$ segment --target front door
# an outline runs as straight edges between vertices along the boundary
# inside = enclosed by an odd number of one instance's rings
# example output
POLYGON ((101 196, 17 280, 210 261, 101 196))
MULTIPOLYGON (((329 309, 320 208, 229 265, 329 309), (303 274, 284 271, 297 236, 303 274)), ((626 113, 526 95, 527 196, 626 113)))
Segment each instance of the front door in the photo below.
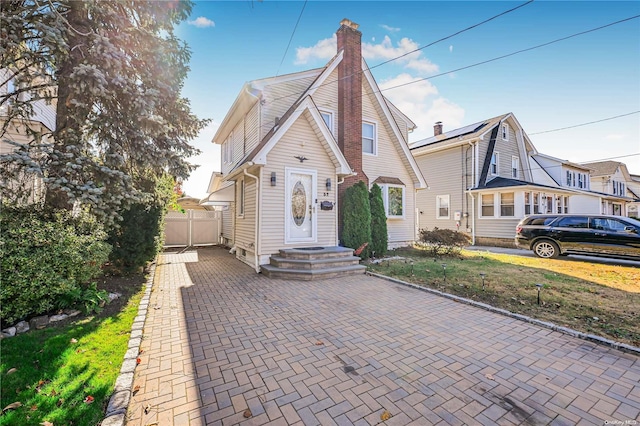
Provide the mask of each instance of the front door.
POLYGON ((286 168, 286 175, 285 218, 285 227, 286 243, 305 242, 316 242, 316 217, 315 219, 316 182, 317 176, 314 170, 294 169, 286 168))

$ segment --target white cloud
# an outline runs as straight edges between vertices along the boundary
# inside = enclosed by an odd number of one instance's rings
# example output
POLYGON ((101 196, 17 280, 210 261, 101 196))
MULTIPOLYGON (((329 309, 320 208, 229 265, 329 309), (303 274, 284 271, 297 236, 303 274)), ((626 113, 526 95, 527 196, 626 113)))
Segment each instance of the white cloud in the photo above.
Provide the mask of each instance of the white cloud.
MULTIPOLYGON (((396 62, 406 68, 422 74, 431 74, 438 71, 439 67, 423 56, 422 51, 414 51, 420 47, 416 42, 408 38, 403 38, 394 46, 389 36, 385 36, 381 42, 375 44, 375 40, 371 43, 364 42, 362 45, 362 53, 364 58, 369 61, 374 60, 384 61, 393 59, 406 54, 396 62)), ((316 59, 321 60, 328 60, 334 56, 337 50, 337 38, 334 34, 331 38, 323 39, 317 42, 314 46, 308 47, 298 47, 296 50, 296 57, 295 64, 300 65, 309 63, 316 59)))
MULTIPOLYGON (((432 125, 437 121, 441 121, 443 124, 443 130, 444 132, 458 128, 462 126, 465 112, 463 108, 451 101, 441 97, 434 100, 426 114, 427 121, 432 125)), ((426 137, 432 136, 432 133, 426 137)))
POLYGON ((394 32, 399 32, 401 29, 402 28, 392 27, 385 24, 381 24, 380 27, 388 31, 393 33, 394 32))
POLYGON ((191 25, 195 26, 199 28, 215 27, 215 22, 205 17, 201 16, 193 20, 188 21, 188 24, 191 25))
POLYGON ((330 38, 319 40, 314 46, 308 47, 298 47, 296 50, 296 57, 295 64, 299 65, 307 63, 315 59, 320 59, 327 60, 331 58, 336 54, 337 48, 337 38, 335 34, 330 38))
POLYGON ((452 52, 453 52, 453 48, 454 49, 453 45, 450 45, 449 47, 449 51, 452 52))

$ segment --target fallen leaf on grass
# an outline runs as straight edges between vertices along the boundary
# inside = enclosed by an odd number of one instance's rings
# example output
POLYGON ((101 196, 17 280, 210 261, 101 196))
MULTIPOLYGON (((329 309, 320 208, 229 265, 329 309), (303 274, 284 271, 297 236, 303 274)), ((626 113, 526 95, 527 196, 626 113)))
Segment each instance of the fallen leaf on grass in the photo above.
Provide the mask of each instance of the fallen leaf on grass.
POLYGON ((382 421, 385 421, 391 418, 392 417, 390 412, 388 410, 384 410, 380 417, 382 421))
POLYGON ((138 393, 140 389, 140 385, 136 385, 133 389, 132 393, 133 393, 134 396, 138 393))
POLYGON ((22 406, 22 403, 18 401, 19 402, 15 402, 8 405, 2 410, 2 414, 3 413, 7 411, 16 409, 22 406))
POLYGON ((56 406, 59 407, 63 404, 65 400, 63 399, 65 398, 61 398, 56 402, 56 406))
POLYGON ((521 305, 525 305, 527 303, 525 301, 521 300, 519 300, 519 302, 521 305))
POLYGON ((51 393, 50 391, 50 396, 56 396, 58 393, 54 390, 56 389, 52 389, 51 393))
POLYGON ((30 409, 30 411, 37 411, 38 407, 37 405, 32 405, 30 409))
POLYGON ((486 376, 485 377, 490 380, 495 381, 494 377, 490 374, 488 373, 484 375, 486 376))
POLYGON ((77 339, 73 338, 69 341, 72 343, 77 343, 78 341, 77 339))
POLYGON ((94 397, 90 395, 88 396, 84 399, 84 403, 88 404, 92 404, 90 403, 94 402, 94 397))
POLYGON ((39 424, 39 425, 44 426, 54 426, 54 424, 48 421, 44 421, 39 424))
POLYGON ((246 409, 243 414, 244 418, 248 418, 252 416, 252 413, 250 409, 246 409))
POLYGON ((12 368, 8 370, 6 374, 8 375, 14 373, 18 371, 18 369, 16 368, 12 368))

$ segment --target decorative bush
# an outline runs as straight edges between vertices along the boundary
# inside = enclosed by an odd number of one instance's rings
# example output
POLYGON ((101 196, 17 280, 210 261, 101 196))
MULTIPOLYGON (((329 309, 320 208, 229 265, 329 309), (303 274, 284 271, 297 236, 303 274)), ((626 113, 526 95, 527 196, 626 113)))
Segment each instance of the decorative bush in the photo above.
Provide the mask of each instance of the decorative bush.
POLYGON ((371 219, 371 242, 370 246, 372 254, 380 258, 386 254, 388 246, 387 220, 385 212, 381 189, 378 185, 374 183, 370 191, 369 196, 371 219))
POLYGON ((3 324, 8 325, 22 319, 69 307, 69 299, 72 294, 82 294, 90 288, 90 280, 100 275, 102 265, 107 261, 111 247, 105 241, 106 233, 93 217, 84 214, 76 218, 66 211, 48 212, 32 207, 4 208, 0 214, 1 227, 0 234, 0 250, 2 277, 0 292, 0 318, 3 324))
MULTIPOLYGON (((363 181, 359 181, 358 183, 346 189, 343 202, 342 215, 343 222, 342 241, 343 246, 357 249, 364 243, 371 245, 371 216, 369 198, 367 186, 363 181)), ((367 246, 360 255, 363 259, 369 257, 370 250, 367 246)))
POLYGON ((144 201, 132 204, 128 209, 121 213, 122 218, 114 228, 110 231, 108 241, 113 247, 110 258, 112 264, 127 271, 134 270, 145 266, 148 262, 153 260, 158 252, 162 249, 164 232, 164 219, 169 206, 176 198, 173 190, 175 182, 171 177, 166 176, 154 182, 143 183, 152 187, 147 190, 154 194, 144 201))
POLYGON ((448 229, 439 229, 435 227, 431 231, 424 229, 420 230, 420 241, 430 252, 434 256, 447 256, 459 254, 462 248, 469 245, 471 243, 471 239, 469 235, 461 232, 448 229))

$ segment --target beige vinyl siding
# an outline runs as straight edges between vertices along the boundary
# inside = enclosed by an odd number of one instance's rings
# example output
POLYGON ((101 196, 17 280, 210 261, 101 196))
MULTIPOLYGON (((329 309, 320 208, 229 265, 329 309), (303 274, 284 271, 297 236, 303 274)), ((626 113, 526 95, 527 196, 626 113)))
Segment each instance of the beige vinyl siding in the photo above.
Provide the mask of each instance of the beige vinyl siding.
MULTIPOLYGON (((515 229, 518 223, 521 219, 521 217, 516 217, 512 219, 497 218, 495 219, 486 219, 480 218, 476 219, 476 237, 500 238, 511 239, 515 239, 515 229)), ((499 206, 497 206, 498 210, 499 206)))
POLYGON ((398 114, 397 113, 394 108, 389 108, 391 112, 393 117, 397 124, 405 141, 408 141, 408 129, 406 121, 398 114))
POLYGON ((245 145, 244 152, 243 156, 250 152, 259 144, 260 139, 259 119, 260 103, 257 101, 249 112, 245 117, 244 127, 245 139, 245 145))
POLYGON ((235 207, 235 202, 230 202, 228 210, 222 210, 222 218, 221 235, 226 243, 230 246, 234 246, 234 234, 235 214, 236 216, 235 207))
MULTIPOLYGON (((466 194, 465 179, 465 174, 468 174, 468 186, 471 186, 471 179, 470 160, 466 159, 468 172, 465 172, 464 162, 466 153, 470 157, 470 153, 465 152, 466 147, 453 147, 449 149, 415 157, 416 161, 425 178, 429 184, 430 189, 418 191, 417 196, 418 219, 419 229, 430 229, 436 228, 457 230, 453 212, 459 211, 463 214, 470 211, 471 206, 466 194), (436 202, 437 196, 449 195, 449 219, 437 219, 436 202)), ((467 219, 462 217, 459 231, 467 231, 467 219)), ((468 222, 469 228, 471 225, 471 215, 469 215, 468 222)))
POLYGON ((266 135, 275 124, 275 117, 281 118, 293 104, 308 88, 315 79, 315 75, 274 84, 270 84, 263 89, 263 96, 264 104, 261 108, 260 140, 266 135))
POLYGON ((236 179, 236 210, 235 223, 236 227, 235 240, 235 244, 237 248, 236 257, 241 258, 241 249, 247 250, 246 261, 250 264, 254 264, 253 254, 255 253, 255 225, 256 205, 255 201, 256 189, 256 183, 255 179, 244 176, 236 179), (238 216, 240 209, 239 203, 240 201, 240 190, 242 179, 245 179, 245 204, 243 216, 238 216))
MULTIPOLYGON (((394 243, 406 242, 415 240, 415 190, 414 179, 409 173, 399 151, 401 148, 393 142, 402 143, 397 141, 388 121, 384 115, 378 103, 373 94, 363 96, 363 120, 376 122, 377 148, 377 155, 363 155, 363 170, 372 184, 379 176, 396 177, 405 184, 405 192, 404 219, 387 219, 389 241, 390 245, 394 243)), ((363 93, 371 93, 371 88, 364 82, 363 93)))
POLYGON ((318 87, 312 98, 318 109, 330 111, 333 113, 333 125, 331 130, 333 135, 337 138, 338 126, 338 82, 337 84, 338 76, 337 67, 326 79, 322 85, 318 87))
POLYGON ((325 144, 320 141, 311 124, 307 114, 302 114, 267 156, 267 165, 263 167, 262 174, 263 184, 261 202, 261 228, 260 255, 267 255, 277 253, 281 248, 326 245, 336 245, 336 222, 337 210, 323 211, 319 210, 319 203, 323 201, 336 202, 337 183, 336 178, 336 168, 330 157, 325 144), (318 203, 314 216, 317 220, 317 242, 311 243, 303 243, 285 244, 285 205, 289 197, 285 194, 286 178, 285 167, 304 169, 317 172, 317 197, 318 203), (325 186, 327 177, 332 179, 332 188, 328 196, 323 195, 327 192, 325 186), (270 177, 272 172, 276 173, 277 183, 275 187, 270 185, 270 177), (309 159, 301 163, 292 157, 302 155, 309 159))
MULTIPOLYGON (((502 139, 501 130, 499 132, 497 137, 494 151, 499 153, 499 176, 505 178, 512 178, 511 170, 512 160, 512 156, 520 157, 520 153, 518 147, 516 137, 513 126, 509 123, 509 140, 506 141, 502 139)), ((520 159, 520 167, 518 180, 523 178, 522 167, 522 159, 520 159)), ((490 173, 487 177, 491 178, 490 173)))

